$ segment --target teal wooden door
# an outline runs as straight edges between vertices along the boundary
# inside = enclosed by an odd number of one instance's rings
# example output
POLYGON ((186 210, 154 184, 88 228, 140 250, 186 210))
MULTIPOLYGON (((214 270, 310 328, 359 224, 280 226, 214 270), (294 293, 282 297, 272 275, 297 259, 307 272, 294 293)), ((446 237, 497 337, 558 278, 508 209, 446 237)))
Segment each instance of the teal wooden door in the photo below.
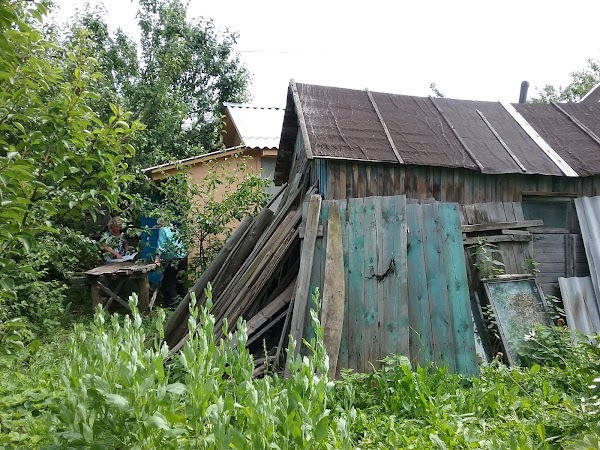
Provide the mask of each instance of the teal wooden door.
MULTIPOLYGON (((325 232, 317 241, 310 286, 322 289, 329 207, 332 202, 339 202, 341 219, 344 260, 345 297, 343 330, 339 356, 340 367, 368 373, 372 365, 378 368, 382 359, 391 354, 407 356, 415 364, 425 365, 431 362, 447 366, 453 371, 470 375, 478 372, 458 206, 454 204, 406 204, 405 196, 389 196, 326 201, 322 203, 321 219, 325 232)), ((314 336, 308 326, 304 337, 314 336)))

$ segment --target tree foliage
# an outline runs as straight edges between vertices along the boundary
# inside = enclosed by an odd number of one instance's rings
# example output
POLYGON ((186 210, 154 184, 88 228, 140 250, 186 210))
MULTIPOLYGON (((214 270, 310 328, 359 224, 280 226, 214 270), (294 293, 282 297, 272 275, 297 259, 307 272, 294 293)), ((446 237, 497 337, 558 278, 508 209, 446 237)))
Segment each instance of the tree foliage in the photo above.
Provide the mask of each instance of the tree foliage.
POLYGON ((103 73, 107 75, 107 90, 118 97, 148 128, 145 134, 138 136, 137 146, 140 150, 136 164, 142 167, 171 161, 203 153, 219 144, 220 137, 220 108, 224 101, 242 102, 247 99, 248 73, 233 50, 238 34, 228 31, 220 33, 210 19, 191 19, 187 17, 186 7, 181 0, 140 0, 137 16, 141 39, 138 53, 135 44, 121 29, 110 33, 100 9, 77 16, 70 28, 69 40, 84 38, 99 56, 103 73))
POLYGON ((110 103, 110 115, 104 120, 89 106, 100 99, 94 88, 103 75, 96 71, 96 61, 84 47, 61 48, 39 31, 46 9, 42 3, 13 0, 0 2, 0 272, 0 311, 3 301, 17 302, 27 307, 31 292, 19 297, 23 279, 39 280, 42 275, 28 259, 39 237, 46 233, 56 233, 56 223, 75 224, 106 210, 116 209, 131 176, 126 174, 127 162, 135 153, 130 141, 135 131, 141 128, 138 122, 129 123, 130 113, 110 103))
POLYGON ((600 80, 600 62, 593 59, 587 59, 587 66, 583 69, 570 73, 571 80, 569 84, 564 87, 560 86, 556 87, 547 83, 541 90, 537 90, 538 97, 531 98, 531 102, 537 103, 560 102, 576 102, 582 99, 600 80))

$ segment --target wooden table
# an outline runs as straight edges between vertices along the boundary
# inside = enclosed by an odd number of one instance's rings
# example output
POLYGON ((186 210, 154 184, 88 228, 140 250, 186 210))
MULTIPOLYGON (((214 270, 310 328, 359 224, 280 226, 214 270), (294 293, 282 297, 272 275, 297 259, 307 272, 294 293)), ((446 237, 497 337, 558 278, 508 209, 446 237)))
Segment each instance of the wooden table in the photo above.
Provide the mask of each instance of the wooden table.
POLYGON ((86 283, 90 285, 93 308, 103 303, 102 292, 109 296, 108 300, 102 308, 106 309, 115 301, 128 308, 128 303, 119 296, 118 294, 125 281, 130 280, 136 280, 138 284, 138 305, 141 313, 148 313, 150 306, 148 273, 158 267, 155 263, 132 262, 111 263, 100 266, 85 272, 86 283), (110 290, 107 285, 109 281, 117 281, 116 287, 110 290))

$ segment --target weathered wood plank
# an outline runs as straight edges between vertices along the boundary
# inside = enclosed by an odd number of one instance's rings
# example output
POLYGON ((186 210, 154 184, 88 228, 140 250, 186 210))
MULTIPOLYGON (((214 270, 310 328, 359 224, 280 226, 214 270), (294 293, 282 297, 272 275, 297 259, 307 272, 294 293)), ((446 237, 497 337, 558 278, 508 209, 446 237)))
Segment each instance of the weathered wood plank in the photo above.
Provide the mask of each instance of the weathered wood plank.
POLYGON ((323 300, 323 311, 324 343, 328 353, 330 366, 329 371, 332 377, 336 377, 344 317, 345 287, 345 281, 342 275, 344 271, 344 264, 342 234, 339 202, 334 202, 329 205, 329 215, 328 219, 326 253, 324 273, 323 300))
POLYGON ((351 240, 348 233, 349 229, 348 223, 349 215, 348 205, 349 201, 339 202, 340 210, 340 216, 342 235, 342 240, 344 260, 344 282, 345 286, 344 313, 343 323, 337 369, 348 368, 349 323, 350 323, 349 302, 349 290, 350 282, 353 278, 349 268, 349 259, 351 240))
POLYGON ((382 213, 378 240, 379 252, 382 256, 378 273, 383 273, 390 268, 390 261, 394 261, 395 271, 378 283, 380 299, 379 316, 381 339, 384 350, 383 357, 393 353, 410 357, 410 341, 409 332, 410 326, 408 296, 407 249, 406 196, 394 196, 392 197, 381 197, 382 213))
POLYGON ((446 274, 448 297, 451 307, 452 327, 454 340, 456 368, 457 372, 464 374, 473 375, 478 374, 478 368, 475 349, 474 333, 465 265, 464 255, 461 238, 459 213, 457 205, 451 204, 441 204, 438 211, 441 230, 442 253, 446 274))
POLYGON ((363 372, 368 371, 370 367, 369 362, 378 367, 380 363, 376 362, 381 359, 381 347, 378 316, 378 284, 376 278, 370 278, 378 270, 379 256, 377 244, 377 234, 379 230, 381 217, 381 205, 369 198, 364 200, 360 219, 352 224, 364 234, 363 272, 365 275, 362 281, 364 293, 360 307, 360 312, 357 318, 360 326, 360 346, 362 357, 358 362, 358 371, 363 372))
POLYGON ((344 255, 348 262, 348 273, 349 281, 346 285, 348 298, 347 309, 348 313, 347 354, 347 368, 358 370, 360 362, 363 357, 362 344, 362 331, 364 311, 363 312, 364 280, 367 275, 364 271, 365 249, 365 231, 353 224, 361 223, 364 216, 364 198, 350 199, 347 205, 345 230, 344 235, 348 237, 348 253, 344 255))
POLYGON ((247 321, 246 328, 247 326, 247 334, 251 335, 283 307, 290 302, 293 293, 295 289, 296 278, 284 291, 260 311, 247 321))
POLYGON ((506 229, 527 228, 532 227, 543 226, 543 220, 526 220, 524 221, 498 222, 486 223, 467 224, 462 226, 462 232, 468 233, 486 231, 490 231, 506 229))
MULTIPOLYGON (((198 300, 200 300, 209 282, 213 281, 220 271, 229 264, 230 258, 238 248, 237 243, 248 235, 246 232, 255 221, 251 217, 246 217, 239 225, 220 251, 183 299, 165 325, 165 341, 171 346, 177 343, 187 331, 187 320, 189 313, 190 294, 193 292, 198 300)), ((271 211, 265 213, 264 209, 259 216, 269 216, 269 222, 273 215, 271 211)), ((252 246, 255 242, 256 237, 248 237, 248 240, 252 240, 252 246)))
POLYGON ((425 268, 426 264, 424 248, 424 232, 421 206, 409 203, 406 207, 406 213, 408 230, 407 243, 407 268, 408 290, 408 307, 410 327, 409 338, 410 358, 414 365, 424 366, 428 362, 433 360, 432 324, 431 323, 427 289, 427 280, 425 268))
POLYGON ((567 234, 564 236, 565 242, 565 273, 568 278, 577 276, 576 271, 576 262, 577 258, 576 247, 576 235, 572 234, 567 234))
POLYGON ((448 366, 451 371, 456 371, 454 337, 452 333, 450 300, 448 296, 446 275, 442 258, 442 248, 441 231, 438 216, 439 203, 438 204, 422 205, 423 211, 423 220, 427 285, 428 300, 430 305, 434 348, 433 352, 435 361, 440 365, 448 366))
POLYGON ((483 236, 467 238, 463 239, 463 245, 471 245, 476 244, 480 241, 489 243, 510 242, 528 242, 532 240, 532 235, 495 235, 493 236, 483 236))
MULTIPOLYGON (((310 197, 309 204, 309 208, 306 225, 306 233, 302 244, 301 257, 301 263, 294 298, 295 298, 291 325, 291 336, 296 343, 296 347, 295 352, 298 353, 302 345, 302 334, 304 330, 305 314, 309 296, 310 282, 310 277, 312 270, 314 251, 317 234, 321 205, 321 198, 317 193, 310 197)), ((290 375, 289 368, 286 366, 286 377, 290 375)))

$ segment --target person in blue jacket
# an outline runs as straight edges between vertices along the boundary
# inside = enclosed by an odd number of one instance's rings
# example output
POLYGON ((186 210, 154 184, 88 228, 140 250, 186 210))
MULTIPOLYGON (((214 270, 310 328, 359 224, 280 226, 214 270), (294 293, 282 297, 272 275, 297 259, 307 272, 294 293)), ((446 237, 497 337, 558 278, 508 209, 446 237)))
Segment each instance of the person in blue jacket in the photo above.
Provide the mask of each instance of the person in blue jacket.
POLYGON ((181 273, 188 269, 188 257, 183 244, 176 229, 164 218, 160 218, 156 223, 159 228, 159 232, 156 257, 154 262, 158 265, 164 267, 164 271, 161 285, 161 289, 163 296, 163 304, 166 306, 172 306, 177 295, 182 298, 186 295, 187 290, 181 279, 181 273))

